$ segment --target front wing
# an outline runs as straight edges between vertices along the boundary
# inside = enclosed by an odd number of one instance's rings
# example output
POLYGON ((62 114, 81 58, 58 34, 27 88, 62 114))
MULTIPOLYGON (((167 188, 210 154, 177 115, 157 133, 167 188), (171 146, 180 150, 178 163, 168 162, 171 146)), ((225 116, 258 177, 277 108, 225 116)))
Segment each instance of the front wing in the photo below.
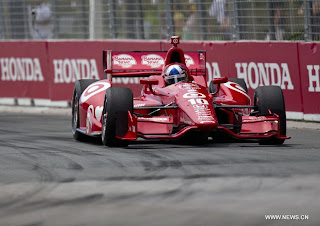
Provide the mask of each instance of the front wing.
MULTIPOLYGON (((187 125, 180 130, 172 134, 172 130, 173 122, 169 116, 158 116, 146 118, 144 117, 139 117, 129 111, 128 112, 128 130, 126 134, 122 136, 117 136, 117 138, 125 140, 135 140, 139 137, 146 139, 175 139, 181 137, 191 130, 198 130, 201 128, 196 125, 187 125), (145 129, 145 133, 138 132, 138 121, 140 125, 144 124, 145 129)), ((290 137, 280 135, 280 131, 279 116, 274 115, 272 116, 242 116, 242 124, 240 132, 236 133, 229 129, 225 127, 220 125, 215 128, 215 131, 223 131, 235 138, 240 139, 268 139, 272 137, 279 139, 290 139, 290 137)))

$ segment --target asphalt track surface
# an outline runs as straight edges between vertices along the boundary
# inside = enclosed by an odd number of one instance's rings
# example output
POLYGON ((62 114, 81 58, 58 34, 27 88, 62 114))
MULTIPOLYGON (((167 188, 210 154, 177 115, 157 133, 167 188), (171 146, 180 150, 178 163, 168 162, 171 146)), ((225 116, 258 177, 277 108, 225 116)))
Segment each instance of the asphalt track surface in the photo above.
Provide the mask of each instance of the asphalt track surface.
POLYGON ((126 148, 109 148, 93 142, 85 143, 75 141, 71 135, 70 115, 12 113, 8 112, 0 114, 0 225, 46 226, 51 225, 191 225, 320 225, 320 124, 313 124, 314 129, 288 128, 288 135, 294 137, 281 146, 262 146, 255 143, 216 143, 212 142, 202 146, 182 145, 170 142, 137 141, 126 148), (308 215, 309 220, 265 220, 266 214, 287 215, 308 215))

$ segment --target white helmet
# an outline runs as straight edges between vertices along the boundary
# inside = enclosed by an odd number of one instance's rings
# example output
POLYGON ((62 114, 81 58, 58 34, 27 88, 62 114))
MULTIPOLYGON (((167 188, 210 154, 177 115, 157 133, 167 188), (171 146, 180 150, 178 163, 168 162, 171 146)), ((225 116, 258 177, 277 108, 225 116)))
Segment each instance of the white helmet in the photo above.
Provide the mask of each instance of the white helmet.
POLYGON ((165 69, 164 78, 166 84, 169 85, 177 83, 183 81, 187 81, 188 79, 189 70, 188 69, 185 65, 181 64, 171 64, 165 69))

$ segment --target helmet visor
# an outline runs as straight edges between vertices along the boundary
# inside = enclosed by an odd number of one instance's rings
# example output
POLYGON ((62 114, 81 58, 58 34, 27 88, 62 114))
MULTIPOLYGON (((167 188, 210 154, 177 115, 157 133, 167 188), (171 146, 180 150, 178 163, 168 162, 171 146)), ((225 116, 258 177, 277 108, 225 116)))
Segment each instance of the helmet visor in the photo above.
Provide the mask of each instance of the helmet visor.
POLYGON ((183 81, 186 81, 186 74, 184 73, 185 74, 171 75, 167 75, 165 81, 166 79, 166 83, 170 85, 173 84, 183 81))

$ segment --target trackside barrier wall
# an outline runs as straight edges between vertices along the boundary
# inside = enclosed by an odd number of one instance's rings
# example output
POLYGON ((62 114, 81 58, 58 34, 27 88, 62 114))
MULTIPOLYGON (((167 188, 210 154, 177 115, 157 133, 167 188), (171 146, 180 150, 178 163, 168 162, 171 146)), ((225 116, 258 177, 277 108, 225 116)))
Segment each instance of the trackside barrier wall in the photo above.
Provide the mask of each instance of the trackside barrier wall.
MULTIPOLYGON (((67 101, 71 101, 74 83, 77 79, 88 78, 104 79, 102 59, 102 50, 125 51, 167 51, 171 46, 168 42, 154 41, 17 41, 15 42, 0 42, 0 104, 16 104, 16 101, 9 100, 20 99, 33 100, 36 105, 50 105, 67 106, 67 101), (56 103, 66 103, 61 105, 56 103)), ((183 50, 188 51, 206 50, 207 81, 211 81, 215 77, 233 77, 244 78, 249 89, 249 95, 253 96, 255 87, 266 85, 277 85, 281 87, 284 93, 288 119, 303 119, 313 121, 320 121, 320 43, 275 42, 183 42, 180 46, 183 50)), ((139 95, 141 88, 139 84, 139 78, 116 78, 112 80, 116 86, 126 86, 132 88, 135 95, 139 95)))
POLYGON ((8 97, 19 98, 23 97, 34 98, 49 99, 49 95, 50 79, 48 71, 48 42, 35 41, 33 42, 0 42, 0 81, 0 97, 8 97))

